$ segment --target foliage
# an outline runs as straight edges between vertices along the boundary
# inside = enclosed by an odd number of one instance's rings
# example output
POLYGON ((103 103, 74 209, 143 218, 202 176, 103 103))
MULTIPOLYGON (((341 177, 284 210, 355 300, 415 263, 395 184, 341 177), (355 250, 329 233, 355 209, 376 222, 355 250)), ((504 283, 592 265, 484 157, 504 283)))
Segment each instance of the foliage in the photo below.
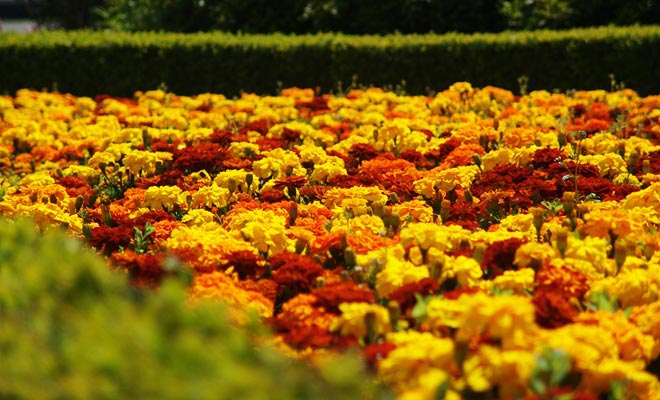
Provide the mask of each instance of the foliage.
POLYGON ((517 92, 519 76, 528 76, 528 89, 610 89, 610 74, 644 94, 656 91, 660 68, 660 27, 651 26, 621 28, 609 27, 560 31, 506 32, 498 34, 475 34, 356 36, 337 34, 300 35, 252 35, 217 33, 178 34, 174 33, 76 32, 41 32, 29 35, 0 33, 0 92, 7 93, 22 88, 55 88, 80 95, 108 94, 129 97, 134 91, 151 89, 165 83, 170 90, 183 94, 213 92, 234 95, 240 92, 273 93, 280 86, 318 87, 326 91, 336 89, 339 81, 381 86, 398 84, 405 80, 408 93, 424 93, 445 88, 457 81, 470 81, 477 85, 496 85, 517 92))
POLYGON ((211 1, 189 0, 29 0, 40 21, 67 29, 94 27, 105 29, 139 31, 143 30, 189 32, 216 30, 251 33, 293 33, 338 32, 357 34, 452 32, 498 32, 507 28, 524 30, 546 28, 554 29, 608 25, 651 24, 660 22, 660 0, 635 0, 624 2, 612 0, 384 0, 284 0, 274 3, 268 0, 233 0, 211 1))
POLYGON ((223 305, 207 303, 192 306, 187 303, 185 288, 179 281, 167 280, 158 292, 146 292, 130 289, 121 275, 111 272, 103 260, 60 232, 36 233, 33 226, 25 222, 1 221, 0 226, 0 384, 0 398, 22 399, 45 398, 89 398, 100 399, 133 398, 196 399, 241 398, 260 399, 347 398, 359 393, 367 398, 375 395, 375 389, 354 358, 343 358, 331 364, 324 364, 318 369, 289 359, 272 349, 255 345, 263 330, 254 323, 241 330, 228 323, 223 305))

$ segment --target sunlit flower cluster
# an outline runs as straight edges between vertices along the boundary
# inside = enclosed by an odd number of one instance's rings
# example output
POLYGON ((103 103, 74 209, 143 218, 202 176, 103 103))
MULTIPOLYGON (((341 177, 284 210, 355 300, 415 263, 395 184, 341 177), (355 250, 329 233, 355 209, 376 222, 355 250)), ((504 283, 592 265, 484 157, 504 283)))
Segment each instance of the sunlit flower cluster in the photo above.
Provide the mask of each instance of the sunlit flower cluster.
POLYGON ((218 300, 231 304, 237 324, 256 314, 271 327, 275 342, 300 358, 357 348, 375 376, 403 399, 502 399, 599 398, 660 399, 660 240, 660 97, 641 97, 630 89, 615 92, 581 91, 564 94, 536 91, 522 96, 494 87, 476 88, 462 81, 432 96, 411 96, 375 89, 352 90, 342 95, 322 95, 309 89, 287 88, 277 96, 244 95, 233 99, 217 94, 181 96, 159 90, 135 93, 134 98, 90 97, 21 90, 13 96, 0 96, 0 215, 6 219, 32 217, 38 229, 61 228, 86 242, 138 288, 157 287, 167 276, 190 277, 190 302, 218 300))

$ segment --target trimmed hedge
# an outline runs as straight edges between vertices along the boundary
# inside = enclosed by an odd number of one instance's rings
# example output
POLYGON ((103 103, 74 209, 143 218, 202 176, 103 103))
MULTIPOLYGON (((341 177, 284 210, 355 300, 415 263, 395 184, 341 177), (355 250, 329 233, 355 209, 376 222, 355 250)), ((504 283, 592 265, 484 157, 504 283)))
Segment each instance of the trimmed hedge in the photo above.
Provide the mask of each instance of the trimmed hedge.
POLYGON ((518 91, 518 77, 528 76, 528 89, 610 89, 610 75, 644 95, 660 91, 660 26, 608 27, 559 31, 509 32, 495 34, 476 34, 357 36, 326 34, 296 36, 284 35, 247 35, 220 33, 179 34, 173 33, 121 33, 74 31, 40 32, 28 35, 0 33, 0 92, 10 93, 20 88, 53 89, 83 95, 109 94, 128 97, 136 90, 152 89, 164 83, 168 89, 179 94, 210 92, 232 95, 245 91, 263 94, 277 92, 278 82, 283 86, 318 87, 325 91, 336 89, 338 82, 349 83, 355 79, 361 84, 382 86, 399 84, 404 80, 407 93, 424 93, 443 89, 457 81, 470 81, 474 86, 494 85, 518 91))

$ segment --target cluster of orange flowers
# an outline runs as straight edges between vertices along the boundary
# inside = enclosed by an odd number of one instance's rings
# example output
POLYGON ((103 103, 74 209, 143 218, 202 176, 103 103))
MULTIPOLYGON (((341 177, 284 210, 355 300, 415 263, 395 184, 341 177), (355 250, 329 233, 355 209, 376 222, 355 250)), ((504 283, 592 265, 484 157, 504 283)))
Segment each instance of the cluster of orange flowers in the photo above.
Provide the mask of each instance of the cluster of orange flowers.
POLYGON ((660 218, 660 96, 639 97, 634 91, 581 91, 563 95, 538 90, 522 97, 495 87, 475 88, 463 81, 434 96, 407 96, 375 89, 351 91, 345 95, 320 95, 309 89, 286 89, 278 96, 243 95, 235 100, 214 93, 188 97, 160 91, 137 92, 133 98, 87 97, 25 90, 0 98, 0 215, 6 219, 31 217, 40 229, 63 227, 107 257, 111 266, 128 274, 133 285, 148 288, 186 268, 194 272, 190 300, 219 299, 234 305, 237 322, 245 317, 244 309, 258 314, 273 328, 273 341, 297 356, 314 358, 332 351, 358 348, 377 378, 392 388, 400 399, 463 398, 544 399, 556 396, 594 400, 608 395, 639 399, 660 398, 660 242, 656 236, 660 218))

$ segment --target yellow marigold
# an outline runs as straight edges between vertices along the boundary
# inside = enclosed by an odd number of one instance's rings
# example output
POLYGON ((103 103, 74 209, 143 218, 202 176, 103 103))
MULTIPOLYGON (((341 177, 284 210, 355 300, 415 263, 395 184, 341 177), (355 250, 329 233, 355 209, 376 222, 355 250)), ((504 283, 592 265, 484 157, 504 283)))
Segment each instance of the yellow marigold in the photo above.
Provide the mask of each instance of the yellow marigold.
POLYGON ((341 314, 337 319, 333 321, 330 327, 330 331, 337 331, 343 336, 351 336, 360 339, 366 338, 368 331, 376 337, 383 335, 391 330, 390 319, 388 310, 383 306, 377 304, 363 303, 343 303, 338 306, 341 314))
POLYGON ((536 129, 529 127, 522 127, 518 128, 515 128, 504 130, 502 135, 504 145, 510 148, 525 147, 533 144, 535 139, 536 133, 536 129))
POLYGON ((431 223, 433 219, 433 210, 427 203, 420 200, 412 200, 405 202, 399 203, 392 206, 392 212, 399 215, 402 221, 419 222, 431 223))
POLYGON ((481 156, 482 168, 486 171, 490 170, 496 166, 503 165, 511 163, 513 159, 514 151, 508 148, 499 148, 499 149, 491 151, 481 156))
POLYGON ((625 361, 642 361, 645 365, 651 360, 652 352, 654 345, 654 340, 652 336, 643 333, 640 328, 630 322, 626 316, 620 311, 614 313, 600 310, 593 312, 584 312, 580 314, 574 319, 574 324, 595 325, 603 328, 612 333, 614 339, 617 343, 619 351, 620 358, 625 361))
POLYGON ((312 173, 310 176, 310 181, 325 182, 330 179, 338 175, 346 175, 347 172, 343 165, 343 161, 337 157, 333 157, 333 159, 327 162, 320 164, 315 165, 312 173))
POLYGON ((639 207, 652 207, 656 212, 660 213, 660 182, 651 184, 648 188, 629 194, 625 199, 623 205, 623 209, 631 209, 639 207))
POLYGON ((428 141, 426 134, 422 132, 418 131, 413 131, 406 135, 405 135, 397 145, 396 150, 399 152, 403 152, 407 150, 412 150, 416 151, 425 150, 427 145, 428 141))
POLYGON ((482 345, 475 354, 468 356, 463 365, 463 371, 467 385, 475 392, 486 392, 494 387, 499 387, 499 395, 503 398, 516 398, 524 395, 536 363, 535 355, 531 352, 519 350, 512 350, 504 351, 492 346, 482 345))
POLYGON ((523 232, 528 239, 536 238, 536 231, 533 222, 534 216, 530 213, 526 214, 520 214, 508 215, 502 219, 499 223, 499 228, 514 232, 523 232))
POLYGON ((641 269, 623 270, 615 276, 612 276, 593 282, 587 296, 597 293, 607 293, 611 296, 617 299, 623 308, 651 303, 658 300, 660 291, 660 267, 656 265, 651 265, 649 269, 641 269))
POLYGON ((608 153, 600 155, 582 155, 580 158, 580 162, 596 165, 599 169, 601 176, 604 177, 608 176, 613 177, 622 174, 627 174, 627 168, 626 163, 620 155, 615 153, 608 153))
POLYGON ((19 183, 20 186, 29 186, 33 185, 38 186, 46 186, 51 185, 55 183, 55 179, 48 173, 44 172, 36 172, 27 175, 20 180, 19 183))
POLYGON ((324 307, 317 307, 313 305, 318 300, 315 296, 310 294, 301 293, 282 304, 282 314, 286 316, 286 319, 297 324, 307 326, 315 326, 325 330, 329 330, 332 324, 338 318, 334 315, 326 312, 324 307))
POLYGON ((426 176, 428 177, 423 177, 414 181, 413 183, 414 187, 416 193, 420 194, 426 198, 429 199, 436 197, 436 182, 433 178, 426 176))
POLYGON ((230 144, 228 149, 232 156, 238 158, 244 158, 249 156, 252 154, 259 154, 260 152, 259 145, 247 142, 235 141, 230 144))
POLYGON ((655 302, 644 304, 637 306, 633 306, 630 315, 630 322, 634 324, 639 328, 641 332, 652 337, 654 341, 650 359, 656 359, 660 354, 660 318, 657 317, 660 315, 660 301, 655 301, 655 302))
POLYGON ((191 209, 182 217, 181 221, 189 226, 203 226, 207 224, 213 224, 216 220, 216 215, 209 211, 202 209, 191 209))
POLYGON ((454 356, 455 345, 451 339, 437 337, 428 332, 405 331, 389 333, 386 340, 398 346, 388 354, 386 358, 378 362, 378 373, 382 380, 399 392, 417 389, 420 377, 432 371, 442 371, 446 374, 455 367, 454 356))
POLYGON ((605 359, 593 365, 582 373, 581 386, 588 390, 598 393, 605 393, 610 390, 612 382, 619 381, 623 383, 626 398, 643 399, 651 399, 659 393, 660 384, 656 376, 644 370, 634 363, 623 361, 615 358, 613 359, 605 359))
MULTIPOLYGON (((190 120, 188 128, 184 132, 184 138, 188 144, 196 145, 200 142, 209 138, 213 133, 213 129, 209 128, 197 127, 192 127, 191 124, 194 121, 190 120)), ((161 133, 167 131, 171 132, 173 138, 169 140, 180 137, 179 133, 180 131, 173 129, 166 130, 161 128, 161 133)))
POLYGON ((461 287, 473 287, 477 285, 483 274, 480 264, 473 258, 463 256, 459 256, 455 258, 451 257, 446 257, 439 280, 444 281, 448 279, 456 279, 461 287))
POLYGON ((363 215, 368 213, 368 202, 366 199, 357 197, 355 198, 350 198, 342 199, 340 203, 340 207, 338 207, 334 210, 341 210, 340 212, 344 212, 343 210, 347 210, 351 212, 355 216, 363 215))
POLYGON ((237 286, 235 280, 223 272, 219 271, 212 271, 214 272, 203 274, 197 274, 194 279, 190 291, 190 296, 192 300, 211 299, 218 299, 223 301, 240 309, 252 311, 257 313, 264 318, 272 317, 273 306, 273 302, 262 294, 258 292, 246 290, 237 286))
POLYGON ((380 188, 374 186, 370 187, 331 188, 323 195, 325 207, 332 209, 335 207, 339 206, 344 199, 353 198, 364 198, 371 204, 380 204, 384 205, 388 200, 388 196, 382 192, 380 188))
MULTIPOLYGON (((425 325, 432 327, 442 327, 459 328, 461 319, 466 310, 466 305, 459 301, 435 297, 434 297, 428 301, 426 308, 426 314, 425 325)), ((467 296, 468 295, 464 295, 460 297, 467 296)))
POLYGON ((286 216, 277 214, 272 210, 263 210, 257 209, 232 215, 225 220, 225 224, 234 235, 243 239, 249 242, 261 252, 271 255, 284 251, 288 246, 286 231, 286 216))
POLYGON ((187 192, 183 192, 178 186, 152 186, 147 189, 145 193, 145 202, 143 206, 158 210, 165 209, 174 209, 175 207, 186 208, 183 207, 186 203, 187 192))
POLYGON ((398 119, 385 122, 382 127, 378 130, 374 146, 377 150, 388 151, 392 151, 396 149, 398 144, 402 142, 406 136, 410 134, 411 130, 405 123, 403 120, 398 119))
POLYGON ((400 234, 400 242, 405 249, 411 246, 418 246, 423 252, 433 247, 442 252, 449 251, 458 248, 465 243, 469 243, 470 231, 464 229, 459 226, 453 225, 444 226, 431 223, 420 222, 418 223, 408 223, 402 230, 400 234))
POLYGON ((385 226, 383 221, 379 216, 363 214, 353 218, 347 218, 342 212, 339 216, 339 218, 333 218, 331 232, 341 231, 345 231, 348 233, 353 233, 358 234, 366 231, 375 234, 381 234, 385 232, 385 226))
POLYGON ((533 339, 534 333, 537 327, 534 321, 534 307, 528 297, 512 296, 489 296, 483 293, 477 293, 469 297, 462 296, 460 301, 466 301, 469 305, 467 312, 462 315, 459 328, 455 336, 458 341, 466 341, 477 334, 488 333, 493 337, 502 340, 502 349, 526 348, 533 339))
POLYGON ((571 357, 574 361, 575 368, 579 371, 585 371, 606 360, 611 359, 617 359, 619 351, 617 344, 611 332, 598 326, 578 324, 569 324, 562 327, 546 331, 540 331, 535 341, 536 347, 536 352, 541 353, 545 348, 556 349, 560 349, 571 357))
POLYGON ((376 290, 380 298, 386 297, 401 286, 408 283, 416 282, 424 278, 429 277, 429 272, 427 266, 417 266, 399 256, 396 256, 393 252, 387 251, 385 260, 383 260, 383 268, 376 276, 376 290))
MULTIPOLYGON (((437 393, 440 386, 449 381, 449 375, 446 371, 435 368, 421 374, 417 377, 413 379, 410 385, 412 389, 407 389, 397 395, 397 399, 402 400, 433 400, 437 398, 437 393)), ((444 400, 461 400, 462 398, 459 393, 449 388, 444 395, 444 400)))
POLYGON ((605 239, 597 237, 587 237, 579 239, 570 234, 567 238, 566 250, 563 259, 560 258, 559 251, 557 251, 557 257, 551 260, 551 264, 559 267, 564 265, 592 277, 597 277, 614 273, 614 264, 610 263, 608 259, 608 254, 610 247, 609 241, 605 239))
POLYGON ((220 226, 207 226, 201 227, 191 227, 183 226, 173 230, 169 238, 162 243, 163 247, 171 253, 176 255, 190 263, 195 270, 208 271, 214 270, 225 258, 229 254, 236 251, 247 250, 252 252, 256 252, 255 248, 242 240, 238 240, 231 234, 220 226))
POLYGON ((109 164, 118 161, 119 157, 112 153, 107 151, 96 152, 87 162, 87 165, 94 168, 99 168, 99 165, 104 164, 109 164))
POLYGON ((473 164, 468 166, 460 166, 439 171, 435 169, 430 171, 429 174, 433 180, 435 180, 437 188, 444 194, 450 191, 459 185, 464 189, 469 189, 475 177, 479 172, 479 168, 473 164))
POLYGON ((135 176, 146 175, 154 175, 157 171, 157 166, 172 160, 172 153, 166 152, 154 152, 148 151, 132 150, 123 157, 122 161, 123 165, 131 171, 135 176))
POLYGON ((490 290, 496 289, 502 291, 512 291, 513 293, 521 295, 532 291, 536 285, 535 280, 535 271, 531 268, 523 268, 517 271, 511 270, 507 270, 501 275, 492 280, 487 280, 480 283, 481 289, 490 290))
MULTIPOLYGON (((299 156, 301 163, 310 162, 317 163, 321 163, 326 162, 329 157, 326 152, 322 147, 310 144, 305 144, 298 146, 299 152, 299 156)), ((360 137, 355 135, 350 136, 353 137, 360 137)))
POLYGON ((215 182, 209 186, 201 186, 196 192, 192 194, 192 206, 198 206, 203 205, 210 208, 216 206, 214 207, 222 208, 226 207, 235 195, 230 194, 229 190, 223 187, 219 187, 215 182))

